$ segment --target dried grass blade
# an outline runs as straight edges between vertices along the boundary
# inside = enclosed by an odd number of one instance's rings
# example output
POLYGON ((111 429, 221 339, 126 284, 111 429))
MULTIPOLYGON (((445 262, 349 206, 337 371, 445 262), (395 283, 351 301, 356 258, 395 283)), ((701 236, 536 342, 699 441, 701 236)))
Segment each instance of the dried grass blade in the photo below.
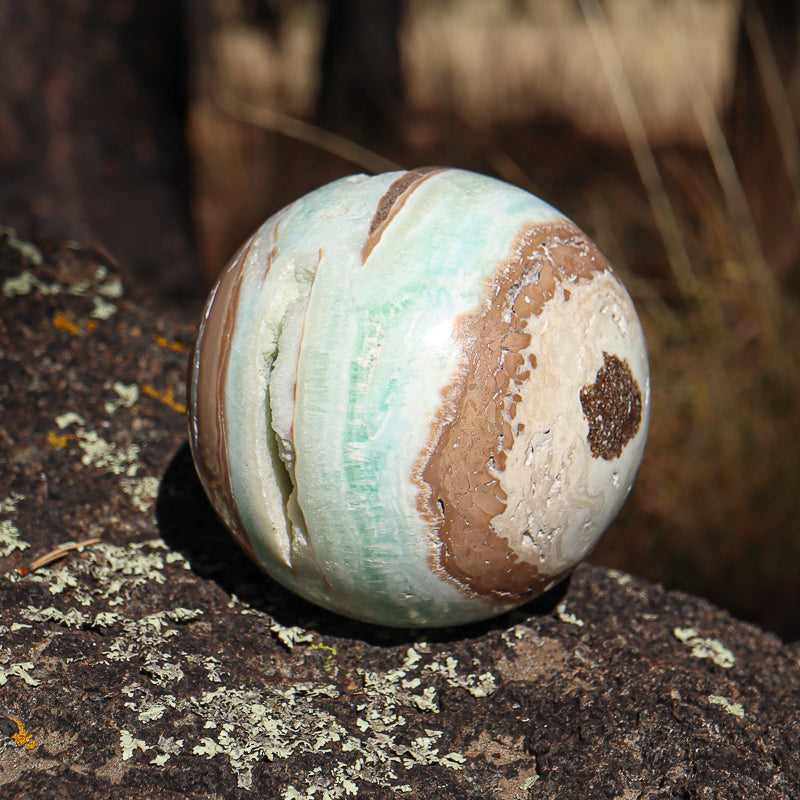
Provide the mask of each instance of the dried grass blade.
POLYGON ((306 143, 344 159, 372 173, 399 170, 401 166, 348 139, 298 119, 266 107, 245 102, 228 93, 217 93, 214 98, 218 107, 233 118, 286 136, 306 143))
POLYGON ((734 221, 746 267, 757 291, 757 302, 760 309, 763 333, 769 338, 774 338, 776 334, 775 327, 780 319, 780 306, 775 279, 766 261, 750 206, 717 113, 708 95, 700 87, 689 93, 694 111, 708 150, 729 211, 734 221))
POLYGON ((757 69, 759 73, 778 137, 781 152, 795 195, 795 201, 800 211, 800 139, 792 111, 792 105, 785 84, 781 78, 774 51, 770 43, 763 17, 756 3, 746 2, 743 9, 745 28, 752 47, 757 69))
POLYGON ((98 543, 102 540, 99 536, 77 542, 71 542, 60 546, 36 559, 26 567, 20 568, 19 571, 22 575, 48 565, 66 556, 70 552, 76 550, 80 550, 85 547, 98 543))
POLYGON ((692 298, 696 293, 696 279, 681 234, 679 225, 665 188, 643 123, 612 32, 604 12, 598 0, 580 0, 581 9, 599 57, 641 179, 644 186, 679 290, 684 298, 692 298))

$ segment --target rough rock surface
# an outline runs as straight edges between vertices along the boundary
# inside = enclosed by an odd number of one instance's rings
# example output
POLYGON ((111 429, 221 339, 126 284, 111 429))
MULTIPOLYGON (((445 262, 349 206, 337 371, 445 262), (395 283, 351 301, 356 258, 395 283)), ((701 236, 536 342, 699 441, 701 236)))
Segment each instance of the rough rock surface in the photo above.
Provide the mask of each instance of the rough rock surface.
POLYGON ((191 328, 159 316, 131 296, 97 254, 72 246, 44 249, 4 229, 0 238, 0 797, 51 798, 494 798, 798 798, 800 789, 800 645, 789 646, 697 598, 655 587, 630 576, 585 565, 552 595, 490 623, 460 629, 415 632, 366 627, 318 610, 285 592, 254 568, 218 525, 199 487, 188 453, 182 403, 191 328), (88 542, 39 567, 36 560, 65 544, 88 542))

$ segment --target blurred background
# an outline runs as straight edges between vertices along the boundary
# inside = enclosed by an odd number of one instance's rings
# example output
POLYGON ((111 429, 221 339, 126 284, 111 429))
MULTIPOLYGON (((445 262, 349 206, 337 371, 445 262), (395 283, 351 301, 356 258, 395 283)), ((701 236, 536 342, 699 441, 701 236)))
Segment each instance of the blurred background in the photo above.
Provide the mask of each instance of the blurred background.
POLYGON ((0 223, 28 236, 72 238, 93 246, 118 263, 130 288, 180 321, 195 320, 208 287, 236 246, 268 215, 312 188, 342 175, 432 164, 458 166, 494 175, 534 192, 566 213, 601 246, 633 294, 648 337, 653 378, 651 433, 645 460, 630 500, 591 560, 701 595, 788 639, 800 638, 800 322, 797 311, 800 288, 800 11, 794 2, 733 0, 130 0, 0 0, 0 223))

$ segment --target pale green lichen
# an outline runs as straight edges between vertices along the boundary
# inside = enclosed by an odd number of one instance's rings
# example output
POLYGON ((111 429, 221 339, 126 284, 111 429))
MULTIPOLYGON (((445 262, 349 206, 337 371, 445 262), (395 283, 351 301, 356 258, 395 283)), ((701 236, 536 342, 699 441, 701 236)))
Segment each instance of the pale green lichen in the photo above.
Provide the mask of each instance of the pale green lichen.
POLYGON ((721 706, 725 711, 739 718, 744 718, 745 714, 743 706, 739 703, 733 703, 723 696, 717 695, 709 695, 708 699, 710 703, 721 706))
MULTIPOLYGON (((22 538, 21 530, 10 519, 0 520, 0 557, 6 557, 17 551, 23 551, 29 548, 30 544, 22 538)), ((12 491, 8 496, 0 501, 0 513, 8 515, 15 514, 18 504, 25 499, 24 495, 12 491)))
POLYGON ((425 665, 425 669, 442 675, 450 687, 463 689, 476 698, 489 697, 497 688, 495 676, 489 671, 478 674, 470 673, 462 676, 455 671, 459 661, 448 655, 444 664, 435 661, 425 665))
POLYGON ((185 675, 184 671, 179 664, 158 653, 148 653, 140 670, 151 678, 152 683, 158 686, 172 686, 180 682, 185 675))
POLYGON ((158 766, 163 766, 169 760, 171 756, 181 754, 184 744, 184 739, 177 739, 173 737, 168 737, 160 736, 158 742, 152 749, 161 751, 148 763, 158 766))
MULTIPOLYGON (((122 545, 99 544, 86 548, 81 558, 31 573, 26 579, 45 582, 59 597, 69 597, 72 607, 22 608, 17 615, 27 623, 101 632, 97 640, 100 661, 136 664, 136 677, 120 689, 128 717, 120 734, 119 746, 123 762, 138 758, 159 767, 174 757, 224 760, 243 789, 254 789, 254 769, 265 761, 324 753, 332 768, 298 767, 290 784, 281 790, 285 796, 336 797, 367 796, 379 787, 401 794, 411 791, 405 772, 419 766, 434 764, 448 770, 462 770, 468 756, 444 745, 448 735, 426 721, 439 713, 439 689, 445 685, 483 699, 496 689, 492 673, 464 667, 450 651, 438 653, 423 641, 400 652, 393 667, 384 671, 358 670, 353 678, 360 683, 354 695, 361 699, 354 720, 350 706, 342 705, 338 686, 325 682, 245 686, 232 683, 223 663, 211 655, 184 652, 179 642, 184 625, 205 620, 201 608, 162 608, 134 619, 125 612, 133 592, 146 591, 152 584, 177 579, 175 568, 188 566, 184 558, 156 540, 122 545), (176 692, 190 672, 196 689, 191 694, 176 692), (172 725, 174 736, 165 735, 172 725)), ((229 608, 266 620, 268 630, 290 651, 325 649, 333 673, 336 669, 337 648, 300 626, 283 626, 265 614, 232 597, 229 608)), ((25 662, 6 669, 7 678, 34 679, 34 663, 25 662)))
MULTIPOLYGON (((121 691, 137 728, 129 723, 120 733, 120 749, 123 762, 144 754, 151 765, 162 766, 173 756, 225 759, 242 789, 254 789, 253 769, 260 763, 306 753, 326 753, 334 757, 336 766, 321 773, 319 768, 300 768, 292 785, 284 788, 284 796, 337 797, 356 796, 372 785, 405 794, 411 787, 401 779, 404 772, 417 766, 435 764, 454 771, 464 768, 466 755, 440 746, 445 732, 411 722, 402 708, 433 714, 438 712, 435 681, 458 687, 482 697, 494 690, 488 673, 460 674, 458 660, 448 653, 435 657, 424 644, 406 650, 399 664, 385 672, 361 672, 363 704, 355 725, 338 716, 340 691, 335 685, 322 683, 250 687, 220 684, 222 663, 210 656, 170 651, 168 642, 180 634, 179 626, 203 617, 200 609, 182 608, 163 610, 132 620, 120 612, 28 607, 21 615, 32 622, 51 622, 70 628, 103 628, 111 632, 104 635, 103 659, 138 664, 138 673, 150 679, 127 684, 121 691), (187 697, 160 691, 181 681, 187 668, 201 665, 212 688, 187 697), (176 733, 180 738, 164 737, 164 724, 186 725, 187 715, 197 717, 196 734, 176 733), (157 721, 161 729, 157 738, 148 736, 146 731, 157 721)), ((112 561, 131 572, 162 571, 149 559, 123 558, 117 550, 112 561)), ((292 648, 317 645, 315 635, 297 626, 286 637, 292 648)), ((93 556, 96 565, 102 558, 102 551, 93 556)), ((285 630, 282 625, 274 630, 277 636, 285 630)), ((253 612, 243 607, 240 613, 253 612)))
MULTIPOLYGON (((181 681, 185 674, 181 664, 182 656, 165 652, 164 647, 167 640, 178 635, 177 624, 184 624, 200 617, 203 611, 196 609, 176 608, 156 612, 137 619, 126 618, 121 614, 102 612, 94 615, 72 608, 65 611, 51 607, 38 610, 30 606, 20 612, 24 618, 37 622, 53 622, 64 627, 85 629, 110 628, 118 631, 102 652, 102 657, 107 661, 129 662, 135 660, 140 662, 139 671, 149 677, 152 686, 160 687, 173 686, 181 681)), ((147 708, 137 709, 140 713, 140 720, 159 719, 171 699, 174 705, 174 696, 168 695, 157 699, 147 708)))
MULTIPOLYGON (((65 566, 60 566, 49 569, 48 573, 47 587, 49 592, 54 595, 60 594, 65 591, 71 589, 76 589, 79 585, 78 576, 65 566)), ((81 597, 82 604, 89 605, 91 601, 87 598, 81 597)))
POLYGON ((134 443, 119 445, 105 441, 96 430, 90 429, 76 432, 77 442, 84 454, 81 459, 81 463, 85 466, 91 466, 116 475, 124 475, 128 477, 133 477, 139 469, 139 446, 134 443))
POLYGON ((122 757, 123 761, 131 760, 137 749, 144 752, 151 748, 142 740, 134 737, 132 733, 125 729, 120 729, 120 744, 122 751, 122 757))
POLYGON ((138 383, 125 384, 118 381, 113 384, 113 389, 117 396, 113 399, 105 401, 104 408, 107 414, 112 415, 120 408, 132 408, 139 399, 140 393, 138 383))
POLYGON ((584 626, 585 622, 574 614, 566 610, 567 602, 565 598, 557 605, 555 610, 560 620, 565 623, 580 627, 584 626))
POLYGON ((136 509, 143 513, 148 512, 157 498, 160 485, 159 479, 151 476, 139 478, 133 478, 123 477, 120 482, 123 490, 130 498, 136 509))
POLYGON ((84 418, 79 414, 75 412, 65 412, 54 419, 59 429, 63 430, 73 424, 82 426, 86 424, 84 418))
POLYGON ((121 546, 104 543, 99 543, 85 549, 81 559, 73 561, 65 566, 38 569, 25 577, 27 581, 47 584, 49 591, 55 595, 70 587, 74 599, 79 605, 90 606, 98 599, 107 601, 111 607, 124 605, 136 590, 145 589, 153 583, 163 584, 166 580, 165 571, 170 564, 180 564, 188 570, 188 562, 178 553, 168 550, 160 539, 121 546))
MULTIPOLYGON (((94 428, 87 428, 84 419, 76 412, 67 412, 56 417, 55 422, 60 430, 73 429, 64 437, 57 437, 54 443, 64 447, 69 438, 74 439, 82 451, 81 464, 87 467, 93 467, 116 476, 120 476, 120 487, 130 498, 135 508, 143 513, 148 512, 157 496, 160 483, 158 477, 138 475, 141 465, 139 457, 140 449, 135 442, 123 445, 106 441, 94 428)), ((118 407, 127 407, 135 403, 139 396, 137 384, 126 385, 117 383, 114 387, 119 399, 106 402, 106 411, 112 414, 118 407)))
MULTIPOLYGON (((433 763, 451 770, 461 770, 466 762, 466 755, 439 747, 445 732, 425 727, 417 730, 399 710, 402 706, 436 714, 435 687, 423 684, 426 674, 470 691, 485 684, 485 675, 459 676, 456 659, 446 656, 443 662, 410 647, 399 665, 385 673, 360 671, 366 703, 357 707, 361 713, 352 729, 336 715, 340 690, 333 684, 299 683, 289 686, 246 688, 223 685, 182 700, 172 695, 152 696, 150 688, 132 685, 125 692, 132 702, 125 704, 145 727, 130 735, 149 750, 157 747, 145 736, 148 722, 170 716, 183 720, 189 710, 203 722, 195 738, 185 737, 185 751, 202 758, 225 758, 236 776, 239 788, 253 789, 253 769, 258 763, 288 758, 303 753, 343 754, 336 767, 322 775, 317 768, 301 771, 294 783, 284 789, 284 797, 341 797, 357 792, 362 784, 393 789, 398 792, 408 791, 408 785, 399 781, 398 772, 433 763)), ((308 642, 301 629, 293 632, 290 641, 293 648, 308 642)))
POLYGON ((340 761, 331 768, 324 771, 319 767, 312 770, 306 775, 306 785, 301 792, 292 785, 286 788, 282 796, 283 800, 339 800, 340 798, 358 795, 358 787, 356 783, 347 777, 348 768, 346 764, 340 761))
POLYGON ((222 662, 212 656, 193 655, 191 654, 186 656, 187 663, 196 664, 202 667, 206 672, 206 676, 209 681, 217 684, 222 683, 223 677, 223 666, 222 662))
POLYGON ((30 544, 22 539, 21 532, 13 522, 9 520, 2 520, 0 523, 0 557, 6 557, 15 551, 23 551, 29 548, 30 544))
POLYGON ((631 575, 627 573, 614 569, 607 569, 607 574, 621 586, 629 585, 633 579, 631 575))
MULTIPOLYGON (((17 275, 6 278, 2 285, 2 293, 9 298, 26 295, 36 291, 43 296, 52 296, 63 294, 74 296, 91 296, 96 308, 105 304, 113 308, 109 316, 116 311, 116 306, 101 299, 102 297, 118 299, 125 293, 121 280, 117 277, 108 278, 108 269, 100 264, 96 269, 93 278, 94 283, 98 284, 95 288, 96 294, 92 295, 92 280, 82 280, 73 284, 49 283, 42 280, 29 269, 25 269, 17 275)), ((31 263, 39 267, 43 262, 41 252, 32 244, 11 237, 8 242, 16 249, 31 263)), ((8 232, 7 228, 0 232, 8 232)))
MULTIPOLYGON (((43 263, 43 256, 39 248, 32 243, 18 238, 17 231, 13 228, 6 226, 0 226, 0 235, 6 236, 6 244, 20 254, 24 260, 34 265, 38 266, 43 263)), ((5 294, 5 285, 3 290, 5 294)))
MULTIPOLYGON (((0 663, 0 686, 5 685, 10 677, 14 677, 22 679, 25 683, 31 686, 37 686, 42 682, 34 677, 29 672, 35 668, 34 662, 17 662, 15 663, 0 663)), ((10 658, 10 653, 4 653, 0 650, 0 661, 7 657, 10 658)))
POLYGON ((67 412, 56 417, 55 422, 59 429, 64 430, 74 425, 78 428, 70 434, 77 442, 83 453, 81 463, 85 466, 92 466, 115 475, 125 474, 128 478, 135 476, 139 467, 139 446, 133 443, 122 445, 105 441, 94 428, 84 428, 85 422, 81 416, 74 412, 67 412))
POLYGON ((102 614, 103 620, 97 620, 102 615, 94 615, 82 612, 74 607, 64 611, 54 607, 38 608, 31 605, 19 611, 21 617, 32 622, 53 622, 68 629, 99 628, 109 627, 115 623, 118 618, 116 616, 113 621, 108 618, 109 614, 102 614))
POLYGON ((695 629, 690 627, 686 628, 676 627, 673 631, 673 635, 686 646, 691 648, 692 655, 699 659, 709 659, 719 666, 728 669, 735 664, 735 655, 720 642, 714 638, 701 637, 695 629))
POLYGON ((103 652, 103 656, 112 661, 128 661, 136 657, 142 658, 145 663, 142 670, 153 676, 155 682, 162 684, 179 681, 183 676, 183 671, 179 665, 170 661, 170 656, 164 655, 161 649, 166 639, 178 635, 174 622, 184 623, 202 615, 202 610, 175 608, 154 613, 138 619, 118 619, 118 623, 121 627, 121 633, 113 639, 103 652))
POLYGON ((459 661, 448 655, 443 662, 435 660, 422 664, 422 655, 414 648, 409 648, 402 666, 386 673, 358 670, 366 685, 373 690, 373 694, 385 700, 379 704, 364 704, 358 707, 358 711, 364 711, 364 724, 383 732, 387 732, 404 723, 404 719, 394 713, 395 706, 407 706, 434 713, 439 713, 437 690, 433 685, 425 686, 420 675, 428 671, 443 678, 449 686, 466 690, 475 697, 487 697, 496 690, 495 677, 489 672, 461 675, 455 671, 459 661))
POLYGON ((138 719, 142 722, 151 722, 160 719, 163 715, 167 708, 166 704, 162 702, 154 703, 147 705, 144 709, 139 709, 136 703, 128 702, 123 705, 138 713, 138 719))
POLYGON ((122 297, 124 293, 124 288, 121 279, 117 277, 112 277, 98 287, 98 293, 104 297, 115 299, 118 299, 122 297))
POLYGON ((286 627, 274 621, 270 626, 270 631, 276 635, 279 640, 288 650, 292 650, 296 645, 300 644, 313 642, 315 636, 299 626, 286 627))
POLYGON ((260 690, 223 687, 190 699, 189 703, 197 715, 206 722, 205 730, 214 730, 214 735, 201 736, 192 747, 192 753, 207 758, 221 756, 227 759, 236 776, 240 788, 252 788, 252 768, 261 761, 287 758, 296 752, 329 752, 328 748, 346 736, 346 731, 329 712, 316 705, 314 700, 320 698, 337 698, 340 692, 334 687, 300 683, 285 689, 270 687, 260 690))
POLYGON ((109 319, 114 314, 118 311, 117 306, 99 296, 95 295, 91 299, 93 303, 94 307, 90 313, 89 316, 96 319, 105 320, 109 319))
MULTIPOLYGON (((5 296, 11 298, 17 296, 23 296, 28 294, 39 285, 43 287, 45 286, 30 270, 25 270, 18 275, 6 278, 3 282, 2 287, 2 291, 5 296)), ((56 293, 52 292, 42 291, 43 294, 56 293)))
POLYGON ((18 504, 25 499, 25 496, 16 492, 12 492, 8 496, 0 501, 0 513, 7 514, 14 513, 18 504))
POLYGON ((518 641, 523 639, 532 632, 531 628, 522 624, 516 624, 503 631, 502 638, 507 647, 511 648, 515 647, 518 641))

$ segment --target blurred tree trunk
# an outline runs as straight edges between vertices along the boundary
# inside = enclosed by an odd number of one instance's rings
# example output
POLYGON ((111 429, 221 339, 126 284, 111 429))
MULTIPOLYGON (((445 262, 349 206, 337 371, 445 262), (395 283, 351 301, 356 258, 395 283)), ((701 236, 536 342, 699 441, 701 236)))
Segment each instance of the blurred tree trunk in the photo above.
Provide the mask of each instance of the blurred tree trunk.
POLYGON ((23 3, 8 2, 0 4, 0 182, 0 221, 31 234, 103 242, 113 256, 155 293, 178 295, 196 280, 191 252, 184 139, 186 66, 183 30, 183 3, 173 0, 89 0, 54 5, 46 0, 27 0, 23 3))
POLYGON ((329 0, 327 28, 321 62, 320 88, 317 112, 317 124, 369 146, 378 140, 383 145, 398 141, 403 93, 398 34, 401 18, 401 0, 329 0))
POLYGON ((401 14, 401 0, 330 0, 326 4, 302 0, 284 3, 261 0, 197 0, 188 5, 192 51, 189 133, 194 183, 193 205, 200 261, 209 282, 240 243, 265 217, 317 186, 361 169, 358 164, 327 151, 323 145, 312 143, 276 127, 237 115, 236 108, 221 102, 227 98, 318 125, 392 158, 395 144, 400 140, 403 96, 398 37, 401 14), (312 42, 306 49, 296 47, 298 41, 312 42), (311 81, 295 80, 307 71, 311 81))

